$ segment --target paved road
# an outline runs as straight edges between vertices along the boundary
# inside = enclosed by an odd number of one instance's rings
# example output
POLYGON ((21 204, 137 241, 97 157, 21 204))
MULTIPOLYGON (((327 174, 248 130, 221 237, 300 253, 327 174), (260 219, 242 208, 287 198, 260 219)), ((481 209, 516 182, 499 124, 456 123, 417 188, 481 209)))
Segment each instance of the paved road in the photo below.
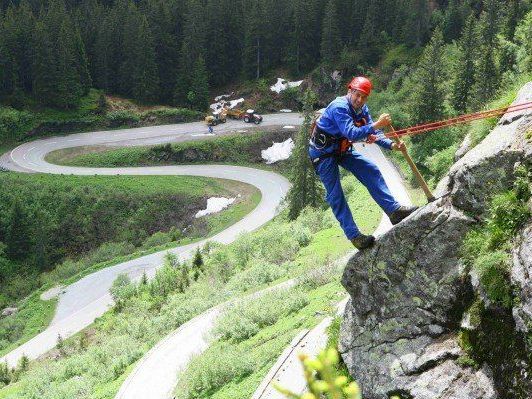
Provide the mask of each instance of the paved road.
MULTIPOLYGON (((205 138, 206 126, 200 122, 193 123, 84 133, 38 140, 19 146, 0 158, 0 166, 15 171, 30 173, 39 172, 57 174, 92 175, 183 175, 202 176, 235 180, 254 185, 261 191, 262 197, 258 206, 243 219, 208 240, 227 244, 232 242, 240 233, 256 229, 275 216, 277 207, 289 189, 289 183, 284 177, 271 172, 243 167, 218 165, 141 167, 121 168, 88 168, 61 166, 47 163, 44 159, 45 155, 54 150, 81 146, 102 145, 143 145, 205 138)), ((80 331, 109 309, 114 304, 108 290, 119 273, 126 273, 133 279, 138 279, 145 271, 149 277, 154 275, 157 268, 161 266, 163 258, 167 251, 162 251, 98 271, 65 288, 64 293, 60 295, 55 317, 47 329, 0 359, 13 366, 24 353, 28 358, 33 359, 45 353, 56 345, 58 335, 66 338, 80 331)), ((266 114, 263 126, 299 125, 303 119, 297 114, 266 114)), ((216 134, 224 134, 254 127, 239 121, 229 121, 215 129, 216 134)), ((176 248, 169 251, 179 255, 182 260, 189 257, 198 246, 204 245, 207 240, 176 248)))

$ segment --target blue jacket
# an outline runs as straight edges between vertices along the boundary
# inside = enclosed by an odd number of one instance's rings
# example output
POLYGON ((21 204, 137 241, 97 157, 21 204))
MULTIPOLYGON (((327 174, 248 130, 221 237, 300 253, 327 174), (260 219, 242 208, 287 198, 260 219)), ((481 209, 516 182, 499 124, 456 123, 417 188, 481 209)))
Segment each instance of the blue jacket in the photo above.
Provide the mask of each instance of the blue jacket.
MULTIPOLYGON (((352 106, 346 96, 341 96, 332 101, 327 107, 317 122, 318 127, 328 133, 339 138, 344 137, 353 142, 366 140, 369 134, 373 134, 380 135, 384 133, 380 130, 373 129, 373 121, 370 115, 367 105, 365 105, 357 112, 352 106), (355 125, 360 123, 360 127, 355 125)), ((384 148, 391 149, 392 145, 392 140, 382 137, 374 142, 384 148)), ((336 149, 337 144, 333 144, 332 149, 336 149)))

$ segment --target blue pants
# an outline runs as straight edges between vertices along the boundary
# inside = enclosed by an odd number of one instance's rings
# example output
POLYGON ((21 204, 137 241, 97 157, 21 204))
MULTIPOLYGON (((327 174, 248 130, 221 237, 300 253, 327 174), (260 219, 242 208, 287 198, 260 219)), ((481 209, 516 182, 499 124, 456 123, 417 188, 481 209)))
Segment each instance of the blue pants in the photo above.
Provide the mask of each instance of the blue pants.
POLYGON ((339 170, 338 165, 351 172, 367 189, 370 194, 380 207, 387 213, 395 211, 400 205, 393 197, 380 171, 376 165, 368 159, 359 153, 354 152, 352 153, 347 153, 340 158, 333 157, 325 158, 319 162, 316 168, 316 172, 319 176, 326 189, 326 200, 329 204, 335 216, 339 222, 346 236, 350 240, 361 234, 354 220, 341 186, 339 170))

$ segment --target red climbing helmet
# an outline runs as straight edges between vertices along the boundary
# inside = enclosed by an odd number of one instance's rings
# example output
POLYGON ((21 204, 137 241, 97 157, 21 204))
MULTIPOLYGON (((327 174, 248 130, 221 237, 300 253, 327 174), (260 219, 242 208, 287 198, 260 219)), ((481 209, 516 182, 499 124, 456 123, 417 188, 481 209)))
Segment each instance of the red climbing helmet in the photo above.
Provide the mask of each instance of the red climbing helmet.
POLYGON ((351 90, 356 90, 360 91, 365 94, 368 95, 371 93, 372 85, 371 81, 365 77, 360 76, 358 77, 354 77, 348 85, 347 88, 351 90))

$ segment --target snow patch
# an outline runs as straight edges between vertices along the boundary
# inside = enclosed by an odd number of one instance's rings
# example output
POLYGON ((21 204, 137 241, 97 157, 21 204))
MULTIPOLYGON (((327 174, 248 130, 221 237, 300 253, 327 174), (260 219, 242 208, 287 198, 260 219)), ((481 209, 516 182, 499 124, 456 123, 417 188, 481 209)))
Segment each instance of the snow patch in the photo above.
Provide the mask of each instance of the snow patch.
POLYGON ((234 202, 236 198, 214 197, 212 197, 207 200, 207 208, 203 210, 198 211, 195 216, 197 218, 210 214, 219 212, 230 205, 234 202))
POLYGON ((282 78, 277 78, 277 82, 275 84, 270 87, 271 91, 277 92, 278 94, 282 91, 290 87, 297 87, 302 84, 303 80, 290 82, 282 78))
POLYGON ((228 101, 221 99, 215 103, 211 104, 210 107, 213 111, 213 114, 217 114, 221 112, 225 105, 225 107, 227 107, 231 109, 233 108, 240 103, 244 102, 244 98, 239 98, 239 99, 228 101))
POLYGON ((287 125, 282 127, 285 129, 295 129, 295 126, 287 125))
POLYGON ((234 93, 233 91, 231 94, 226 94, 220 95, 216 97, 215 96, 215 101, 217 102, 223 99, 227 99, 231 97, 234 93))
POLYGON ((262 150, 261 153, 262 158, 266 161, 267 164, 271 164, 281 160, 285 160, 289 158, 294 147, 294 143, 291 137, 285 141, 280 143, 273 143, 273 145, 265 150, 262 150))
POLYGON ((290 113, 293 111, 289 109, 282 109, 278 111, 281 112, 286 113, 290 113))

